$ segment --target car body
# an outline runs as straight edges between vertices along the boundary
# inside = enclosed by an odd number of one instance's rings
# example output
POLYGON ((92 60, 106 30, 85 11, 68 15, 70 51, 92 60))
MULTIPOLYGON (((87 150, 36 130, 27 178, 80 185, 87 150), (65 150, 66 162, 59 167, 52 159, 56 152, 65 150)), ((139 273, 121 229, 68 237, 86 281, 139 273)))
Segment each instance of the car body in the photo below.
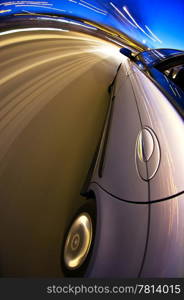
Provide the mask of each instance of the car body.
POLYGON ((181 75, 184 63, 184 51, 169 49, 161 49, 145 51, 133 56, 130 50, 122 48, 120 51, 128 57, 119 67, 115 79, 110 87, 111 95, 107 116, 102 136, 85 185, 82 194, 88 198, 94 198, 96 205, 96 229, 88 264, 83 276, 93 277, 184 277, 184 271, 184 154, 184 78, 177 81, 177 75, 181 75))

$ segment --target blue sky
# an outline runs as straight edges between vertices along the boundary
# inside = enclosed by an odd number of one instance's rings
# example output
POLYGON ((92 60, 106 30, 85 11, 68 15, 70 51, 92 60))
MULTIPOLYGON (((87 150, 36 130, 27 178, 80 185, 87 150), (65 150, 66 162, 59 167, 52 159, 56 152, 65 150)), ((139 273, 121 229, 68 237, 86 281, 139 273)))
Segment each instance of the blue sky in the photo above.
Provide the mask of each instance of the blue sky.
POLYGON ((20 1, 4 1, 0 0, 0 16, 3 16, 23 11, 34 12, 39 12, 70 15, 94 21, 100 24, 108 25, 117 29, 118 30, 127 34, 134 39, 146 45, 151 48, 169 48, 184 49, 184 40, 183 36, 184 20, 184 0, 114 0, 110 1, 100 0, 60 0, 20 1))

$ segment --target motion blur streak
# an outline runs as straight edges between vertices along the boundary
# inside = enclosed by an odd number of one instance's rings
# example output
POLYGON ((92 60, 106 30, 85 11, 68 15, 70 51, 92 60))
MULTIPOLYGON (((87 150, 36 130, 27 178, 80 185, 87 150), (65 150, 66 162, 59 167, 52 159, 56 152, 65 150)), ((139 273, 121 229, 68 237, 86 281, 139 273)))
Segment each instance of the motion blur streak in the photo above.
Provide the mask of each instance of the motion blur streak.
POLYGON ((5 35, 13 33, 21 32, 30 31, 41 31, 39 30, 45 31, 43 30, 50 31, 48 30, 55 31, 69 31, 67 30, 60 29, 54 28, 56 29, 50 28, 27 28, 23 29, 9 30, 4 32, 0 32, 0 35, 5 35))
MULTIPOLYGON (((0 45, 1 47, 19 42, 32 41, 36 39, 46 39, 44 38, 51 39, 55 39, 53 38, 62 39, 71 39, 87 41, 95 42, 95 40, 96 39, 92 40, 91 39, 81 35, 80 37, 73 35, 67 36, 69 35, 62 35, 54 34, 54 31, 66 31, 67 33, 67 30, 55 29, 50 29, 41 28, 43 29, 35 28, 30 29, 32 30, 25 28, 27 29, 19 29, 7 31, 0 33, 2 35, 11 35, 9 39, 1 40, 0 45), (34 36, 30 35, 16 36, 10 34, 19 33, 33 31, 46 31, 52 30, 53 32, 52 34, 48 34, 47 32, 47 36, 39 34, 34 34, 34 36)), ((100 44, 100 43, 99 39, 96 43, 100 44)), ((102 43, 103 45, 105 44, 103 43, 102 43)))
POLYGON ((115 74, 118 66, 122 60, 122 56, 119 52, 119 48, 97 38, 82 33, 52 31, 20 31, 1 36, 0 87, 1 96, 0 107, 0 192, 1 196, 0 211, 1 224, 0 229, 0 244, 4 246, 0 248, 1 266, 0 273, 4 276, 32 276, 61 276, 60 263, 60 246, 67 223, 70 218, 83 201, 79 195, 101 134, 109 101, 107 89, 115 74))
MULTIPOLYGON (((71 47, 71 43, 75 41, 75 36, 70 35, 68 40, 64 40, 60 46, 59 38, 65 39, 65 36, 49 36, 54 38, 54 43, 52 40, 52 47, 47 48, 46 45, 41 50, 40 36, 31 35, 29 38, 30 41, 37 41, 37 46, 27 53, 25 50, 25 36, 15 37, 15 42, 18 37, 19 44, 13 47, 16 47, 16 54, 12 55, 12 49, 7 52, 7 48, 1 51, 4 56, 1 65, 1 78, 0 82, 1 88, 5 91, 4 96, 0 104, 0 137, 0 143, 1 149, 0 158, 1 160, 9 147, 16 137, 37 113, 63 89, 83 73, 86 72, 102 60, 112 55, 114 51, 119 50, 115 47, 101 42, 97 39, 86 39, 84 44, 84 40, 82 36, 78 38, 77 44, 71 47), (7 85, 17 87, 11 92, 7 93, 7 85), (23 77, 29 74, 30 76, 24 85, 23 83, 23 77), (35 74, 41 68, 47 67, 46 71, 35 74), (7 55, 10 55, 11 59, 7 60, 7 55), (47 97, 42 95, 46 91, 47 97), (51 88, 50 93, 47 90, 51 88), (21 84, 17 83, 21 80, 21 84)), ((47 35, 41 36, 46 44, 48 37, 47 35)))

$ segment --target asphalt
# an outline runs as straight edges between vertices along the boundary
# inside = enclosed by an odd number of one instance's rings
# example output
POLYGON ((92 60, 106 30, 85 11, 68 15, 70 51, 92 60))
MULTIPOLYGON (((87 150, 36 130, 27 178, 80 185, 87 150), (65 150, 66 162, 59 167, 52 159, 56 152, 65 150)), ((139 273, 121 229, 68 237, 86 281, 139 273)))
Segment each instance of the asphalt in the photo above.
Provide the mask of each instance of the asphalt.
POLYGON ((58 277, 63 276, 60 263, 60 254, 64 233, 72 216, 85 201, 80 195, 80 190, 84 181, 100 136, 104 121, 109 99, 107 88, 114 76, 121 59, 118 49, 111 44, 85 34, 70 32, 47 30, 33 30, 35 31, 15 32, 0 36, 0 169, 0 275, 4 277, 8 276, 31 277, 58 277))

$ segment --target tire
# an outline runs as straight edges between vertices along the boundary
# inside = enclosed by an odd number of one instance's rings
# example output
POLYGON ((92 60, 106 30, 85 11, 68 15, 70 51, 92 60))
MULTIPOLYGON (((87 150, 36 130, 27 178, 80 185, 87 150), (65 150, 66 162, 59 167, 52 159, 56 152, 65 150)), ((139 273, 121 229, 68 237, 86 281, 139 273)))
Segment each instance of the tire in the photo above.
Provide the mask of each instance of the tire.
POLYGON ((81 207, 72 219, 68 228, 65 235, 61 255, 61 260, 62 270, 64 273, 65 277, 83 277, 89 263, 92 251, 95 233, 96 225, 96 204, 95 199, 87 199, 85 204, 81 207), (84 220, 84 225, 82 225, 83 223, 84 220))

